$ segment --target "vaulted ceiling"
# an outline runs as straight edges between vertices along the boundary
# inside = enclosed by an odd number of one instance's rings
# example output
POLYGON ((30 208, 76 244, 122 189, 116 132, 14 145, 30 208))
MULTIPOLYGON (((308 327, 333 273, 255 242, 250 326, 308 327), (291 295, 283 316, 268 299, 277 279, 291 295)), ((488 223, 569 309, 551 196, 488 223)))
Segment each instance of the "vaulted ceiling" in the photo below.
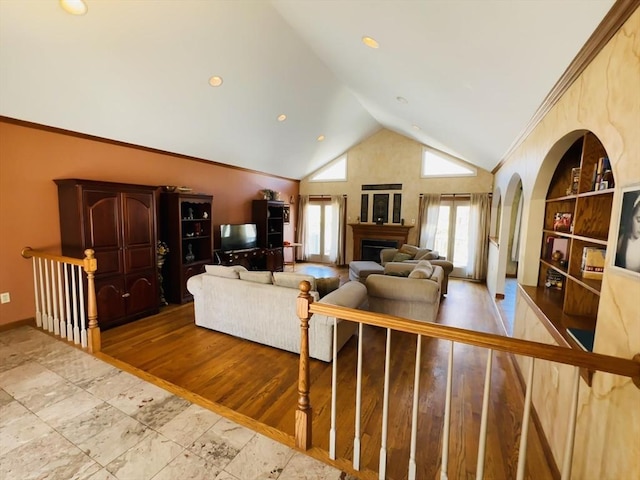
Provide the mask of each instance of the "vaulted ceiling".
POLYGON ((454 155, 490 171, 499 161, 613 4, 613 0, 393 0, 273 0, 222 1, 218 0, 85 0, 89 11, 81 17, 64 12, 56 0, 0 0, 0 115, 12 118, 296 179, 306 176, 383 127, 454 155), (372 50, 361 42, 365 35, 378 41, 380 47, 372 50), (222 76, 223 84, 214 88, 208 83, 211 76, 222 76))

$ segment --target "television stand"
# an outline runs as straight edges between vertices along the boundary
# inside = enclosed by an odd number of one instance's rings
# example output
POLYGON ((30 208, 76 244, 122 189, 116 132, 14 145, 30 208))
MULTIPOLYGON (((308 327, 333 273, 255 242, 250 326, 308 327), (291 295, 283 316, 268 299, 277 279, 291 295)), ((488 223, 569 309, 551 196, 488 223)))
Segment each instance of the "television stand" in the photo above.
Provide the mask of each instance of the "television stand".
POLYGON ((266 271, 279 272, 283 271, 284 262, 283 247, 277 248, 258 248, 226 251, 216 250, 214 254, 217 264, 226 266, 239 265, 251 270, 258 271, 266 271))

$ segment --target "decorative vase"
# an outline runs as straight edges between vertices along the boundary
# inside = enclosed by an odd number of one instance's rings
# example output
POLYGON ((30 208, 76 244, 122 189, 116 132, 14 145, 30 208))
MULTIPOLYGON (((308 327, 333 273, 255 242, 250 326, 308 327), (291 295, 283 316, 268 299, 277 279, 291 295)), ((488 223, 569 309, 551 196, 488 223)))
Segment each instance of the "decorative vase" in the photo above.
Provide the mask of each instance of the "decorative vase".
POLYGON ((551 257, 553 261, 558 262, 563 259, 563 254, 561 251, 557 250, 556 251, 552 253, 551 257))

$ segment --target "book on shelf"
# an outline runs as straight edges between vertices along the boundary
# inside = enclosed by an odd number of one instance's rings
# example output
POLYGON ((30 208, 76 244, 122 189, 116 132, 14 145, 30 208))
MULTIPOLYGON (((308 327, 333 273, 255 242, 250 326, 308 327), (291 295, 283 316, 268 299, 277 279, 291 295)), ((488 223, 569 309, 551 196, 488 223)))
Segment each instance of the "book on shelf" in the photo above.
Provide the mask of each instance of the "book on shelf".
POLYGON ((564 281, 564 276, 559 272, 551 268, 546 271, 545 287, 559 290, 562 289, 564 281))
POLYGON ((600 157, 596 165, 592 181, 592 191, 603 190, 613 187, 613 174, 612 174, 610 161, 608 157, 600 157))
POLYGON ((581 168, 579 167, 574 167, 576 168, 572 168, 572 180, 570 190, 570 194, 577 194, 578 190, 581 172, 581 168))
POLYGON ((603 275, 605 262, 606 249, 594 247, 584 247, 581 264, 581 269, 582 277, 588 279, 601 279, 603 275))
POLYGON ((553 227, 553 231, 566 232, 570 232, 571 228, 572 220, 572 212, 557 212, 554 214, 553 227))

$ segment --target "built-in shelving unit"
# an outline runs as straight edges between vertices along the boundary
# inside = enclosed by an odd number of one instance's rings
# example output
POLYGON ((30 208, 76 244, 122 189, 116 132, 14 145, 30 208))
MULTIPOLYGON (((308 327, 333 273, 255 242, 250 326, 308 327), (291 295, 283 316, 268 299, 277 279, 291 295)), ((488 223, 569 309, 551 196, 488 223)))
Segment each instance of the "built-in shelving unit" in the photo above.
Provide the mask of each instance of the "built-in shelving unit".
POLYGON ((254 200, 252 206, 252 218, 257 227, 257 235, 258 247, 266 249, 267 269, 273 271, 283 271, 284 263, 284 255, 283 251, 284 239, 284 211, 285 205, 283 201, 269 200, 254 200))
POLYGON ((176 193, 163 192, 161 196, 161 239, 168 244, 169 250, 163 268, 163 283, 166 300, 172 303, 184 303, 192 300, 192 296, 186 288, 186 283, 189 277, 204 272, 204 265, 212 263, 213 241, 212 218, 211 219, 213 197, 209 195, 176 193))
POLYGON ((559 344, 591 351, 593 347, 602 282, 600 273, 590 273, 601 278, 589 278, 582 260, 587 252, 606 250, 614 189, 614 179, 611 171, 605 171, 608 161, 606 151, 596 136, 589 132, 576 141, 566 152, 559 163, 553 176, 547 194, 538 280, 537 287, 527 286, 522 287, 529 297, 530 303, 536 307, 540 317, 559 344))

